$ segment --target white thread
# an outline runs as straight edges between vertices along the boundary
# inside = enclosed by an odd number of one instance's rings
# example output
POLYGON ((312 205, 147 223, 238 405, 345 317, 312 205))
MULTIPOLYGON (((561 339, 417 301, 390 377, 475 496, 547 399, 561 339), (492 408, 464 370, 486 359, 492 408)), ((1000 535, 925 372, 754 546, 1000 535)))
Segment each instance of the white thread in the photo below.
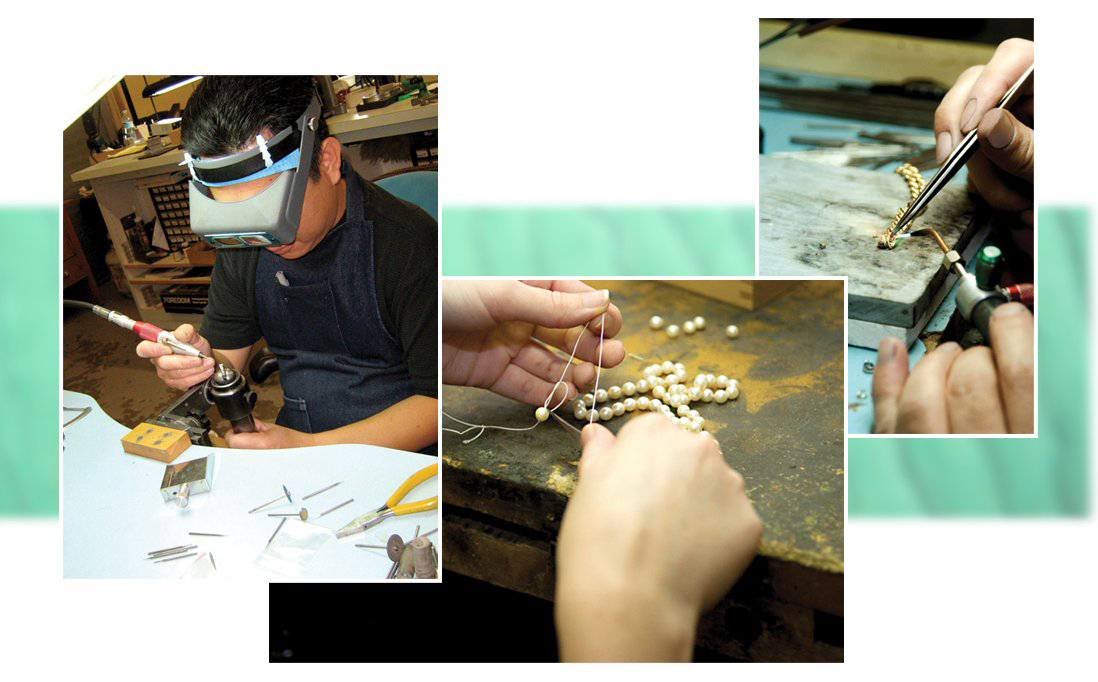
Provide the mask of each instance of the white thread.
MULTIPOLYGON (((597 395, 598 385, 601 369, 604 334, 604 322, 605 314, 604 312, 600 319, 600 332, 599 349, 598 362, 596 372, 596 380, 593 395, 597 395)), ((589 424, 593 424, 596 412, 594 408, 596 406, 593 402, 589 423, 589 424)))
MULTIPOLYGON (((463 440, 463 444, 469 444, 481 436, 485 430, 490 429, 513 431, 526 431, 535 428, 540 422, 535 421, 533 425, 526 427, 508 427, 489 425, 472 424, 458 419, 442 410, 443 415, 463 425, 470 427, 460 431, 444 427, 441 430, 462 436, 475 429, 479 429, 476 435, 471 438, 463 440)), ((567 400, 567 387, 562 398, 553 408, 548 408, 549 402, 555 394, 557 387, 563 384, 567 371, 570 367, 578 349, 578 345, 587 329, 585 324, 581 329, 568 360, 565 364, 561 377, 553 386, 542 406, 554 412, 567 400)), ((600 321, 600 336, 598 366, 596 376, 596 391, 599 373, 601 369, 603 334, 604 313, 600 321)))
MULTIPOLYGON (((586 324, 580 330, 573 348, 571 355, 566 363, 560 379, 554 385, 542 406, 548 408, 548 403, 555 394, 557 387, 563 384, 567 371, 571 366, 573 360, 578 349, 578 346, 586 330, 586 324)), ((567 388, 565 388, 564 396, 558 404, 549 410, 554 413, 567 399, 567 388)))

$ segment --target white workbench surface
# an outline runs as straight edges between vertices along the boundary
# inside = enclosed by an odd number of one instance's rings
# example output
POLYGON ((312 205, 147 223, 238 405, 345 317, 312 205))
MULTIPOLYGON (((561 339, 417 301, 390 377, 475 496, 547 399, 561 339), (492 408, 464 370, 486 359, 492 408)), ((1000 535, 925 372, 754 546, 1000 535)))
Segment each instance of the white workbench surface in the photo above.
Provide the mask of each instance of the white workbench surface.
MULTIPOLYGON (((174 464, 215 453, 211 492, 194 496, 185 510, 163 501, 159 489, 166 464, 123 452, 120 440, 130 429, 112 420, 89 395, 64 390, 63 403, 66 408, 92 406, 92 412, 64 429, 62 476, 63 561, 65 578, 180 578, 203 553, 212 552, 217 569, 216 577, 246 577, 277 581, 291 578, 255 565, 280 519, 268 517, 266 513, 295 512, 305 505, 311 513, 309 522, 332 532, 297 579, 308 580, 383 580, 391 565, 383 550, 356 548, 355 543, 382 545, 391 534, 399 533, 407 542, 418 524, 423 532, 439 527, 438 510, 389 518, 363 533, 336 540, 334 532, 355 517, 380 506, 407 477, 426 466, 439 463, 435 457, 365 445, 340 445, 270 451, 253 451, 191 446, 174 464), (163 563, 143 559, 150 551, 194 543, 200 556, 163 563), (285 483, 295 500, 292 504, 284 500, 251 515, 247 511, 279 495, 285 483), (338 481, 343 483, 304 502, 299 498, 338 481), (320 519, 316 516, 352 497, 356 501, 320 519), (191 537, 188 532, 222 533, 227 537, 191 537)), ((436 496, 439 489, 437 475, 420 484, 404 498, 408 501, 436 496)), ((302 521, 290 516, 283 531, 302 521)), ((63 422, 79 413, 64 412, 63 422)), ((438 532, 429 537, 438 546, 438 532)))

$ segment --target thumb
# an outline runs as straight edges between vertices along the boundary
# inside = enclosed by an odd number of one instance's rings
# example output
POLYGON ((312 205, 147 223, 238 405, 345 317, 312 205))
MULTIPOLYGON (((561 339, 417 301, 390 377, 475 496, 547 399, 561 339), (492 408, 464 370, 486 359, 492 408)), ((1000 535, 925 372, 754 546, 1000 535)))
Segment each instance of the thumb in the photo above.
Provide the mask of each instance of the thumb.
POLYGON ((908 375, 908 355, 903 343, 895 338, 887 337, 879 344, 876 366, 873 373, 872 388, 874 416, 874 433, 895 434, 898 418, 900 397, 908 375))
POLYGON ((549 290, 524 284, 519 282, 513 282, 511 287, 499 299, 493 316, 500 321, 520 321, 553 328, 566 328, 585 324, 608 309, 609 301, 609 291, 605 289, 574 293, 549 290))
POLYGON ((191 324, 182 324, 177 329, 172 332, 176 339, 185 343, 190 343, 199 336, 191 324))
POLYGON ((1010 112, 1003 109, 993 109, 981 118, 978 128, 978 134, 981 149, 986 157, 1005 172, 1025 180, 1029 183, 1033 183, 1034 149, 1034 131, 1020 122, 1010 112))
POLYGON ((589 424, 581 431, 581 442, 583 449, 578 466, 578 472, 582 478, 584 469, 588 467, 616 442, 616 438, 612 432, 602 425, 596 424, 589 424))

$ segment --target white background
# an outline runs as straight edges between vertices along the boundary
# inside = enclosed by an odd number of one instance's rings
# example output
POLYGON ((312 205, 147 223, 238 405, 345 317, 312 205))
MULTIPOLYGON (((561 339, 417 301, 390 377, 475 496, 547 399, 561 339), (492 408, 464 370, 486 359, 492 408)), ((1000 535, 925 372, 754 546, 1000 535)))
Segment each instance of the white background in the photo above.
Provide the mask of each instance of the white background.
MULTIPOLYGON (((444 92, 441 119, 445 165, 440 191, 443 204, 475 203, 754 205, 757 189, 757 8, 746 3, 646 2, 604 3, 248 3, 230 12, 228 2, 49 7, 46 3, 18 3, 6 9, 0 52, 3 89, 0 203, 55 205, 61 191, 61 130, 86 107, 79 94, 111 73, 439 73, 444 92), (521 172, 495 154, 498 139, 511 139, 524 162, 521 172), (615 168, 588 160, 610 154, 615 168)), ((846 535, 845 666, 697 666, 681 672, 713 679, 812 676, 855 679, 1078 678, 1093 674, 1098 528, 1093 519, 1073 522, 855 522, 846 535)), ((0 521, 0 666, 6 679, 56 677, 52 673, 120 679, 178 674, 241 679, 351 678, 408 671, 267 666, 267 585, 61 580, 60 534, 57 522, 0 521), (191 605, 168 616, 170 603, 191 605)), ((1083 3, 923 3, 926 12, 938 15, 956 7, 967 15, 1036 17, 1042 147, 1038 203, 1094 207, 1094 11, 1083 3)), ((912 11, 911 3, 766 3, 768 16, 880 16, 891 9, 912 11)), ((372 623, 369 613, 359 608, 347 614, 366 636, 372 623)), ((472 668, 433 669, 415 674, 473 676, 472 668)), ((669 670, 650 667, 628 673, 661 680, 669 670)), ((534 673, 545 677, 577 672, 543 666, 534 673)), ((512 674, 509 666, 484 668, 474 673, 512 674)), ((584 667, 578 671, 592 677, 619 672, 584 667)))

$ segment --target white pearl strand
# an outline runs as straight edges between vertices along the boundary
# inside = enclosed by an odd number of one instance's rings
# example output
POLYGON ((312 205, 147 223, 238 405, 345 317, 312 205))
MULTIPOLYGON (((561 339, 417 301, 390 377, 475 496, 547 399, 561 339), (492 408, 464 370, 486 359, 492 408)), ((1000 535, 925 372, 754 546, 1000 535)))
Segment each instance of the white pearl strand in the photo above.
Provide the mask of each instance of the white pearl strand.
MULTIPOLYGON (((665 415, 685 430, 699 432, 704 429, 704 420, 696 409, 691 409, 690 403, 699 402, 724 404, 739 397, 739 382, 724 375, 716 376, 710 373, 698 373, 688 384, 686 367, 682 364, 667 361, 650 365, 643 370, 643 378, 584 395, 573 402, 573 415, 579 421, 591 419, 591 410, 595 412, 594 421, 606 421, 629 412, 657 412, 665 415), (598 406, 611 400, 615 403, 598 406)), ((695 329, 704 327, 704 319, 699 317, 691 322, 695 329), (702 327, 697 326, 700 319, 702 327)), ((544 417, 539 413, 545 408, 539 408, 535 416, 540 422, 549 417, 546 410, 544 417)))

